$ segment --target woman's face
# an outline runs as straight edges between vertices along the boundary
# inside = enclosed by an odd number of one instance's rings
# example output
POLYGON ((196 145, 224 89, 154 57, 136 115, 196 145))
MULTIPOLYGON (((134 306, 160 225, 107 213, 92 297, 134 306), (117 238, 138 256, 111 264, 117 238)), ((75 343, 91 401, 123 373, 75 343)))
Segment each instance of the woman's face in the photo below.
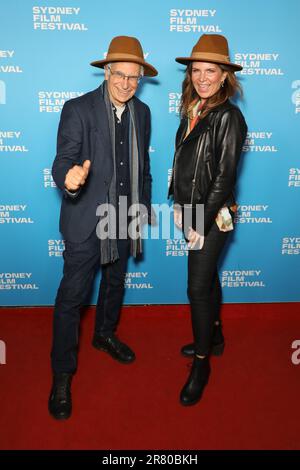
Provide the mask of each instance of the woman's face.
POLYGON ((221 85, 227 76, 227 72, 223 71, 218 64, 204 62, 200 62, 194 61, 192 65, 191 79, 194 87, 201 100, 204 101, 215 94, 219 89, 221 85))

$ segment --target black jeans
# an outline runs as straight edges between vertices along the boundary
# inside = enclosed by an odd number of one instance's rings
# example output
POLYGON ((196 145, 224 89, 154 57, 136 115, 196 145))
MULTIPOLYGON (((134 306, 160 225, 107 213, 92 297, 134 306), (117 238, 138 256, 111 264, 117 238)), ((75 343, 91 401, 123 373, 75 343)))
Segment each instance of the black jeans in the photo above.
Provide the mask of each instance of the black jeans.
MULTIPOLYGON (((80 320, 80 309, 91 289, 95 274, 100 265, 100 242, 94 230, 89 238, 81 243, 73 243, 66 241, 64 254, 64 265, 63 276, 57 294, 54 311, 53 332, 53 342, 51 356, 53 373, 65 372, 74 373, 77 367, 78 336, 80 320)), ((100 333, 104 335, 110 335, 116 327, 118 321, 120 308, 122 304, 124 292, 124 283, 130 249, 130 240, 118 240, 119 260, 114 263, 102 266, 102 274, 96 310, 95 333, 100 333)))
POLYGON ((209 354, 210 350, 213 331, 214 322, 220 320, 220 309, 222 293, 217 267, 218 260, 230 232, 221 232, 215 222, 214 223, 208 234, 205 238, 204 247, 200 250, 190 250, 188 254, 188 295, 191 306, 191 313, 192 325, 196 354, 205 356, 209 354))

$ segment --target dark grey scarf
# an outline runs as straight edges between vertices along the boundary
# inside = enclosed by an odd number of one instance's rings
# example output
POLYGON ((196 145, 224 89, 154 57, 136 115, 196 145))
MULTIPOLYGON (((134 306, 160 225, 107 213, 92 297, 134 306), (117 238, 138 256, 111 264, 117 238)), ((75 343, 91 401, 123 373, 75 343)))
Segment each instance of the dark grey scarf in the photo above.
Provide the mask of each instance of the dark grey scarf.
MULTIPOLYGON (((139 159, 135 115, 133 101, 129 99, 128 106, 130 115, 129 132, 129 153, 130 169, 131 191, 131 205, 135 204, 138 209, 139 201, 139 180, 138 176, 139 164, 139 159)), ((104 81, 101 88, 106 108, 108 119, 112 147, 113 167, 113 174, 110 185, 108 195, 108 203, 116 209, 117 205, 116 180, 116 161, 115 138, 115 116, 109 96, 106 81, 104 81)), ((119 256, 115 234, 115 230, 113 230, 114 218, 108 209, 108 237, 101 241, 101 264, 105 264, 113 262, 120 258, 119 256)), ((142 245, 140 235, 138 231, 137 236, 131 239, 131 254, 135 257, 142 252, 142 245)), ((137 232, 141 224, 139 222, 137 232)))

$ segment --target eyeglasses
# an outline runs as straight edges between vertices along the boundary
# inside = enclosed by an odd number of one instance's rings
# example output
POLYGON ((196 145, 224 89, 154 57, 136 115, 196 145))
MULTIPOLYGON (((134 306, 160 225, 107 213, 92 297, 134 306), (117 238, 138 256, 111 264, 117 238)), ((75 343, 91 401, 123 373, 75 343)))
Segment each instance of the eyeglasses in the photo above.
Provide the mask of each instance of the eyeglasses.
POLYGON ((127 75, 122 72, 118 71, 112 71, 110 66, 108 66, 109 72, 110 70, 111 75, 115 77, 115 80, 120 81, 124 81, 122 80, 128 79, 129 83, 130 83, 133 85, 137 85, 140 81, 142 77, 141 75, 135 76, 137 75, 127 75))

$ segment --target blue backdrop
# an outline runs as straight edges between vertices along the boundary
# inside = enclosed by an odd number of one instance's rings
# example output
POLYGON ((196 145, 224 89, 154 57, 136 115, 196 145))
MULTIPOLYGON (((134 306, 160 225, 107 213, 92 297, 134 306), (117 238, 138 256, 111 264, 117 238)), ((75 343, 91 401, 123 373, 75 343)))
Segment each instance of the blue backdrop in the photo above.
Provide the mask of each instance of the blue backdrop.
MULTIPOLYGON (((60 194, 52 180, 50 171, 55 154, 57 128, 62 106, 66 100, 96 88, 103 79, 103 72, 88 65, 93 60, 103 58, 112 37, 118 35, 131 35, 140 38, 147 60, 159 70, 158 79, 144 79, 137 95, 150 106, 152 111, 152 134, 150 152, 153 181, 153 203, 165 203, 174 150, 174 136, 179 123, 178 108, 184 68, 174 61, 175 56, 187 56, 202 33, 222 33, 229 38, 231 59, 242 64, 245 69, 239 74, 244 91, 244 100, 238 103, 246 118, 249 130, 241 161, 238 188, 239 213, 230 248, 219 266, 225 302, 252 302, 299 301, 300 205, 300 163, 299 159, 300 111, 299 18, 300 0, 253 0, 249 2, 216 0, 201 2, 194 0, 153 0, 149 2, 134 0, 108 2, 100 0, 60 0, 41 2, 26 0, 0 0, 1 23, 0 40, 0 157, 1 161, 0 208, 0 296, 2 305, 52 305, 62 272, 63 241, 58 229, 60 194)), ((137 263, 131 261, 126 279, 126 304, 158 303, 186 303, 186 244, 175 238, 146 241, 144 261, 137 263)), ((96 288, 90 301, 95 304, 96 288)))

